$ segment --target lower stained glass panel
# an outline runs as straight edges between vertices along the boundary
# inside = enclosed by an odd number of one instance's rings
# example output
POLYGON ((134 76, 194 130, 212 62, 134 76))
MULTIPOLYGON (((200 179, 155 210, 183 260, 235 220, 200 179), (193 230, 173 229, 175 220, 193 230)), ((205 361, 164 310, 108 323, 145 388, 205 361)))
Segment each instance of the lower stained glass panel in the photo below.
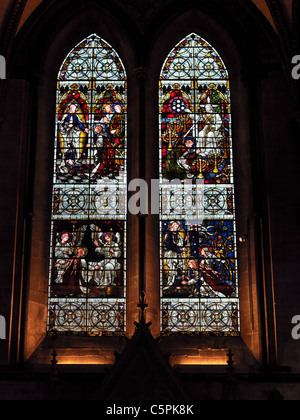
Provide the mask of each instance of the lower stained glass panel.
POLYGON ((178 219, 170 221, 161 221, 161 281, 162 317, 161 324, 163 334, 185 333, 190 334, 217 334, 239 335, 239 310, 237 264, 235 236, 236 237, 234 220, 207 220, 199 221, 178 219))
POLYGON ((162 299, 162 326, 164 333, 171 333, 169 334, 179 333, 213 335, 239 335, 239 317, 238 312, 239 305, 237 299, 230 300, 224 299, 190 299, 186 300, 182 299, 169 299, 171 300, 162 299))
POLYGON ((119 332, 124 331, 124 311, 126 287, 126 260, 125 256, 126 240, 126 225, 124 221, 111 220, 90 222, 76 221, 53 221, 53 228, 51 271, 50 300, 51 306, 49 320, 49 333, 67 331, 77 333, 84 333, 101 334, 112 331, 119 332))
POLYGON ((162 275, 163 297, 193 297, 197 296, 206 297, 237 297, 236 253, 234 237, 235 237, 234 225, 232 221, 208 221, 206 220, 201 223, 190 221, 175 220, 162 222, 161 233, 162 264, 161 271, 162 275))
POLYGON ((125 330, 125 303, 124 299, 117 300, 111 299, 50 299, 50 308, 48 329, 50 335, 62 334, 95 335, 100 335, 110 333, 119 334, 123 334, 125 330))

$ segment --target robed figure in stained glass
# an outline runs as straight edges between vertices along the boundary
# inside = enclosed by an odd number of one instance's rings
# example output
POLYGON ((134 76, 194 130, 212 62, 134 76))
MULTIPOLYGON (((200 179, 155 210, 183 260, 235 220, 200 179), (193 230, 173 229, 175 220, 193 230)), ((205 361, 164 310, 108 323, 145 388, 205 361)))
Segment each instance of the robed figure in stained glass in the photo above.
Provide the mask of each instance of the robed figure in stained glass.
POLYGON ((57 274, 54 278, 54 284, 53 289, 58 296, 74 296, 80 293, 80 287, 86 282, 87 274, 87 265, 85 259, 84 259, 87 254, 87 249, 81 245, 83 241, 87 227, 86 225, 77 228, 74 226, 73 231, 67 230, 57 233, 57 240, 55 246, 55 256, 54 267, 57 274))
POLYGON ((102 257, 101 261, 94 264, 94 280, 98 286, 96 287, 104 288, 108 286, 116 286, 115 281, 117 275, 117 271, 121 269, 121 265, 118 259, 120 258, 122 254, 120 246, 121 236, 119 232, 115 233, 111 232, 102 232, 96 225, 91 225, 91 229, 94 237, 94 242, 96 246, 95 253, 102 257))
POLYGON ((198 147, 204 156, 208 156, 212 154, 219 152, 218 148, 220 147, 219 141, 222 134, 222 130, 223 122, 220 114, 216 113, 211 103, 210 97, 208 96, 206 105, 205 106, 205 110, 201 118, 202 128, 198 135, 198 147))
POLYGON ((85 294, 88 290, 85 286, 87 282, 87 262, 85 258, 87 254, 87 249, 83 247, 78 247, 75 251, 75 255, 68 260, 68 264, 63 275, 63 280, 60 292, 62 294, 66 297, 77 297, 81 293, 85 294))
POLYGON ((88 115, 87 114, 88 107, 87 102, 82 93, 78 91, 77 85, 73 85, 72 88, 61 102, 59 108, 59 112, 58 117, 59 121, 58 126, 58 172, 63 176, 69 173, 78 173, 83 172, 83 165, 87 163, 86 160, 87 156, 86 152, 87 148, 89 130, 87 122, 88 115))
POLYGON ((168 290, 172 288, 180 287, 181 282, 183 273, 183 253, 186 252, 186 248, 188 239, 188 236, 183 236, 180 230, 181 224, 175 221, 170 223, 169 227, 164 239, 164 256, 168 274, 167 277, 167 283, 164 288, 164 290, 168 290))
POLYGON ((94 144, 98 144, 97 159, 94 161, 95 165, 92 171, 92 177, 95 178, 102 177, 115 178, 119 176, 120 172, 124 170, 124 165, 125 153, 124 149, 125 133, 125 119, 123 113, 123 101, 122 96, 113 90, 109 85, 107 89, 97 102, 95 113, 95 137, 94 144))
POLYGON ((165 96, 162 109, 162 118, 161 127, 163 142, 163 172, 164 178, 171 180, 176 179, 182 180, 187 178, 187 173, 190 172, 190 168, 186 166, 186 163, 182 157, 183 153, 186 152, 185 143, 187 135, 190 133, 193 127, 193 123, 190 110, 191 104, 189 96, 179 89, 177 83, 171 92, 170 92, 165 96))
POLYGON ((74 149, 77 159, 80 159, 80 151, 81 145, 80 136, 82 132, 88 134, 89 130, 77 114, 77 107, 75 103, 71 103, 69 106, 68 114, 63 120, 60 127, 60 132, 63 136, 68 147, 74 149))
POLYGON ((55 280, 56 283, 59 284, 63 283, 63 275, 68 265, 68 259, 72 256, 73 252, 73 245, 75 244, 70 241, 72 236, 70 232, 66 231, 59 234, 57 240, 55 247, 55 266, 57 270, 57 276, 55 280))

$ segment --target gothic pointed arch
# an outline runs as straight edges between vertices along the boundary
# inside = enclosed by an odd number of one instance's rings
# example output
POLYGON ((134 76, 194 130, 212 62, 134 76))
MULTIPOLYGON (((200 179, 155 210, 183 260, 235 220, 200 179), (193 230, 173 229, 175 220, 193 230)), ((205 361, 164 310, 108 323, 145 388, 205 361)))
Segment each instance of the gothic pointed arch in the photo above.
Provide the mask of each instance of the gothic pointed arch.
POLYGON ((234 335, 239 333, 239 313, 235 213, 233 159, 231 120, 231 105, 229 75, 222 59, 213 47, 204 39, 193 33, 181 41, 168 56, 161 71, 159 100, 160 112, 160 180, 161 202, 160 214, 161 278, 161 329, 164 334, 182 333, 207 334, 213 333, 234 335))
POLYGON ((127 79, 123 63, 114 49, 96 34, 92 34, 73 48, 64 61, 60 69, 57 81, 56 124, 54 154, 51 236, 50 279, 49 288, 48 331, 49 335, 64 334, 97 335, 110 334, 124 334, 126 322, 126 222, 127 144, 127 79))

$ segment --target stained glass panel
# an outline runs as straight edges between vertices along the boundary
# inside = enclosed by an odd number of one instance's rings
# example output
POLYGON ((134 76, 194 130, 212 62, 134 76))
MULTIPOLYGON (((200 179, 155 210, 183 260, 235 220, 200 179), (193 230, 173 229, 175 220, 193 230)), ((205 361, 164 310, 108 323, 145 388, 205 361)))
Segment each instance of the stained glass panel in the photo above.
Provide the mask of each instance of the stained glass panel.
POLYGON ((112 47, 96 35, 92 35, 75 47, 68 55, 60 70, 57 81, 56 104, 56 131, 54 152, 53 196, 51 242, 48 330, 49 334, 75 334, 86 335, 123 334, 125 330, 126 262, 127 138, 127 81, 124 67, 119 57, 112 47))
POLYGON ((231 107, 229 75, 221 58, 211 45, 196 34, 192 34, 176 46, 166 60, 162 70, 159 87, 160 133, 160 199, 161 299, 161 329, 163 334, 185 333, 190 334, 224 334, 235 335, 239 333, 239 314, 238 281, 232 141, 231 132, 231 107))

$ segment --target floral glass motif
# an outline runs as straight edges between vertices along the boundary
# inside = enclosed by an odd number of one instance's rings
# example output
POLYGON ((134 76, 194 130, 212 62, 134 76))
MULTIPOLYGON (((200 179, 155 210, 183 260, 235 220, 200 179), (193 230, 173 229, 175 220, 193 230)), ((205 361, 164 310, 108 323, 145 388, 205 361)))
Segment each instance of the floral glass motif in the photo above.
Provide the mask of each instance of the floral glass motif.
POLYGON ((161 297, 161 330, 163 334, 206 334, 239 335, 239 309, 233 164, 231 128, 231 112, 229 76, 223 61, 215 50, 207 41, 195 34, 192 34, 179 43, 169 55, 162 69, 159 86, 160 162, 160 207, 161 297))
POLYGON ((114 49, 97 35, 92 35, 80 43, 69 53, 60 70, 57 81, 56 104, 56 135, 55 140, 50 271, 48 325, 48 333, 52 335, 61 334, 99 335, 106 334, 124 334, 126 313, 125 303, 126 293, 126 212, 127 176, 126 172, 127 160, 127 80, 123 64, 114 49))

